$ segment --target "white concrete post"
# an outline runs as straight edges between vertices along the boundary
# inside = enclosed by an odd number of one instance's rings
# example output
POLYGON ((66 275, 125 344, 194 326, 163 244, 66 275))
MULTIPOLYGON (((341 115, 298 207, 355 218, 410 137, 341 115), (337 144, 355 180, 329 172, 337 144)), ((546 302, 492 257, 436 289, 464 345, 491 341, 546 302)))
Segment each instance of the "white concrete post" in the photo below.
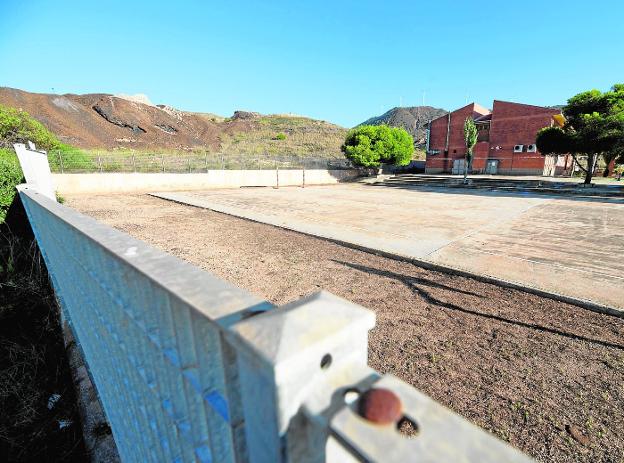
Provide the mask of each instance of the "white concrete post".
POLYGON ((56 201, 56 197, 55 190, 48 161, 47 152, 40 150, 36 150, 34 143, 30 142, 28 149, 24 144, 18 143, 14 144, 14 148, 18 158, 27 183, 30 187, 35 189, 40 193, 53 200, 56 201))
POLYGON ((315 416, 330 407, 336 388, 349 385, 358 377, 359 367, 367 363, 367 333, 375 325, 375 316, 372 312, 326 292, 320 292, 274 311, 269 311, 237 323, 228 334, 230 341, 238 350, 239 374, 246 435, 251 463, 262 462, 306 462, 325 461, 322 446, 327 437, 327 426, 319 421, 318 425, 297 426, 302 407, 315 416))

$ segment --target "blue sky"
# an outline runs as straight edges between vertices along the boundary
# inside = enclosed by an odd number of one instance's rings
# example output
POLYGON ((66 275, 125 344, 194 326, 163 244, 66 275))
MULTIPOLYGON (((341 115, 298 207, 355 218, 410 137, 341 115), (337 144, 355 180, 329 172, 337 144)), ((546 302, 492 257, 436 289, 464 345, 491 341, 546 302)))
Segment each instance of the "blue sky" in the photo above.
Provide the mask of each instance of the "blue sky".
POLYGON ((490 108, 493 98, 541 105, 562 104, 571 95, 589 88, 608 89, 614 82, 624 82, 624 3, 618 0, 469 2, 465 1, 276 1, 148 1, 0 0, 0 85, 38 92, 75 93, 146 93, 154 103, 166 103, 181 109, 229 115, 238 108, 268 113, 296 113, 351 126, 396 106, 423 103, 439 107, 456 108, 474 100, 490 108))

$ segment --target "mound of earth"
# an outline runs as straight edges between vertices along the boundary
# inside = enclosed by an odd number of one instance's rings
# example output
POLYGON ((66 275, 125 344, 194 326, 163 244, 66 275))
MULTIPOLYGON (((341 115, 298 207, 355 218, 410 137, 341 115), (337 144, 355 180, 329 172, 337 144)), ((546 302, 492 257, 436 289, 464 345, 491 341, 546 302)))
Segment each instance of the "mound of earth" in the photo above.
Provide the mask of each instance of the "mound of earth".
POLYGON ((165 149, 186 150, 199 149, 220 150, 225 145, 229 148, 238 144, 245 150, 253 149, 269 152, 281 149, 290 152, 298 152, 304 149, 297 145, 299 139, 312 149, 330 153, 339 153, 339 147, 344 137, 345 129, 330 123, 302 117, 274 116, 245 111, 236 111, 231 119, 208 113, 199 113, 183 111, 164 104, 154 105, 145 95, 69 94, 62 95, 33 93, 6 87, 0 87, 0 104, 24 110, 42 123, 65 143, 81 148, 100 148, 165 149), (274 138, 278 131, 286 133, 291 139, 277 147, 274 138))

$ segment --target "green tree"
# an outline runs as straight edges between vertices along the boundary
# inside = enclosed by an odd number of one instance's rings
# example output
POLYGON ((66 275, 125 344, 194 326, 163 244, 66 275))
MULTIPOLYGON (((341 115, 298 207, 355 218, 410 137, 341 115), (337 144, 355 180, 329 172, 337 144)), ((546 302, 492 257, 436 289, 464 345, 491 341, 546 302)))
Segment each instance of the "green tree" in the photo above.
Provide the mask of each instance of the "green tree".
POLYGON ((356 165, 367 167, 378 167, 383 163, 402 165, 407 165, 411 161, 414 150, 413 138, 405 129, 383 125, 364 125, 352 129, 347 133, 345 141, 341 148, 346 157, 356 165))
POLYGON ((467 182, 468 165, 472 166, 473 149, 477 142, 477 129, 476 125, 474 121, 471 117, 467 117, 464 124, 464 138, 466 149, 465 159, 464 166, 464 183, 468 183, 467 182))
POLYGON ((539 150, 543 155, 556 154, 571 154, 585 175, 584 184, 590 184, 597 160, 601 157, 608 161, 621 158, 624 145, 624 84, 615 84, 610 91, 603 93, 597 90, 592 90, 580 93, 570 98, 562 111, 565 118, 565 122, 562 128, 556 127, 548 127, 540 130, 537 135, 536 143, 539 150), (579 161, 579 155, 585 155, 587 159, 585 165, 579 161))

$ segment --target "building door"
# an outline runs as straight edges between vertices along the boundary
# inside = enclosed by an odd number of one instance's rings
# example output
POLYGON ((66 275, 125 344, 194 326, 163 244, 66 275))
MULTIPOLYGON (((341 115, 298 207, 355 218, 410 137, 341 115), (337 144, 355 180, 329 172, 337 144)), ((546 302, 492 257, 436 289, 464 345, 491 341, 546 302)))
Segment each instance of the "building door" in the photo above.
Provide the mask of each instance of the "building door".
POLYGON ((493 175, 497 174, 498 164, 499 164, 499 160, 488 160, 486 165, 486 169, 485 173, 493 175))
POLYGON ((464 159, 455 159, 453 162, 452 174, 457 175, 462 174, 464 173, 464 169, 465 161, 464 159))

